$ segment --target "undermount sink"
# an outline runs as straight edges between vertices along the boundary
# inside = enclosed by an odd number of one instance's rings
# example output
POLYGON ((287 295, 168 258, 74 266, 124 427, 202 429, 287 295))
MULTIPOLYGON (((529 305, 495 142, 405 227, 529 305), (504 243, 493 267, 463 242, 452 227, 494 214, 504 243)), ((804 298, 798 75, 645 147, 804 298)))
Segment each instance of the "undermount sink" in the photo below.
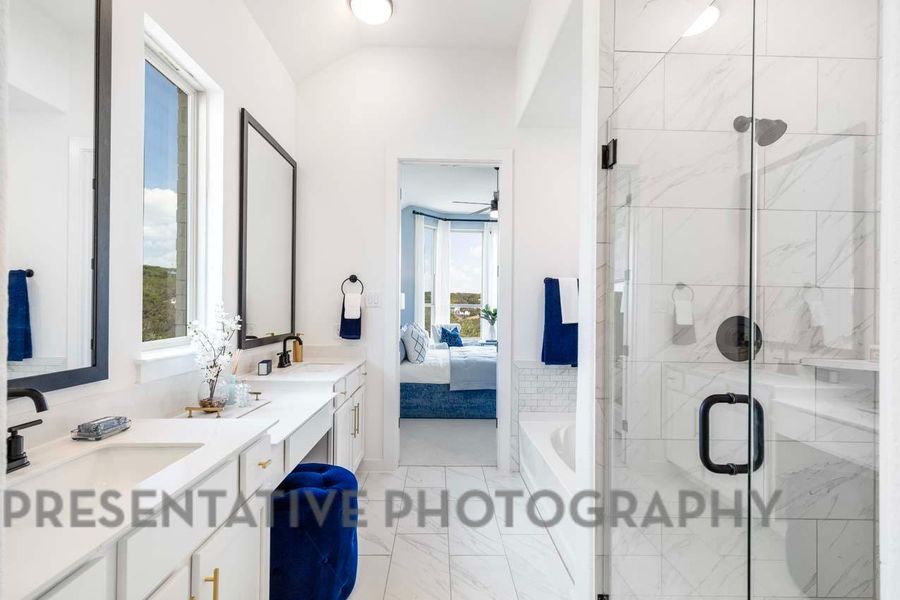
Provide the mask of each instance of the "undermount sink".
POLYGON ((11 481, 9 487, 26 493, 42 490, 65 492, 72 490, 118 490, 123 492, 135 488, 142 482, 201 447, 203 444, 151 445, 106 445, 88 453, 31 476, 27 476, 19 482, 11 481))

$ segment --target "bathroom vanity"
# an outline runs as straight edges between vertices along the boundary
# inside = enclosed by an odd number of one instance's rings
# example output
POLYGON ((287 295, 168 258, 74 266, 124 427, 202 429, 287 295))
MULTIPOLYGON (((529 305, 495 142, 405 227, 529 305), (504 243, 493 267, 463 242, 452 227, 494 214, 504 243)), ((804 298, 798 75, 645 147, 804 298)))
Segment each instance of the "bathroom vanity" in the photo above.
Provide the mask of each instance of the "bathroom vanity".
POLYGON ((317 359, 282 369, 275 369, 269 376, 252 376, 247 379, 254 391, 262 391, 262 397, 271 402, 250 415, 271 416, 277 418, 286 411, 291 412, 295 403, 307 404, 310 398, 329 398, 330 402, 318 409, 301 432, 290 431, 293 421, 280 422, 270 433, 273 438, 273 455, 284 456, 284 474, 289 473, 316 445, 324 434, 329 432, 329 439, 325 445, 329 462, 355 472, 363 459, 365 450, 366 362, 361 359, 317 359))
POLYGON ((273 372, 269 377, 248 377, 254 390, 263 392, 258 408, 250 407, 237 418, 205 417, 135 420, 130 430, 100 442, 77 442, 64 438, 29 450, 31 465, 8 476, 8 487, 35 502, 37 489, 60 493, 66 502, 60 517, 63 526, 37 526, 33 510, 6 529, 5 543, 14 551, 4 553, 2 597, 9 600, 22 598, 61 599, 245 600, 268 597, 269 530, 264 527, 267 494, 298 464, 306 460, 327 461, 355 471, 364 456, 365 361, 342 359, 303 363, 273 372), (110 489, 122 493, 124 518, 114 525, 81 526, 70 518, 72 503, 96 510, 87 519, 113 518, 99 498, 110 489), (161 513, 163 492, 191 517, 191 525, 173 511, 166 527, 161 513), (74 489, 95 493, 89 499, 69 500, 74 489), (131 505, 135 489, 149 494, 131 505))

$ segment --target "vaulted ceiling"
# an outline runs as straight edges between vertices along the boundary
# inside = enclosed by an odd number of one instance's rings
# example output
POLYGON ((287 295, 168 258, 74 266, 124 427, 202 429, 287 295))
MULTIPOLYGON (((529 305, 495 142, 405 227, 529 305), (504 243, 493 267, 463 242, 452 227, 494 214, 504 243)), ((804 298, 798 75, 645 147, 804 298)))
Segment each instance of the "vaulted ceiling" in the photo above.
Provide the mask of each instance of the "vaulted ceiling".
POLYGON ((371 46, 386 46, 515 50, 529 6, 530 0, 394 0, 394 15, 386 24, 375 26, 363 25, 352 15, 347 0, 244 0, 296 82, 360 48, 371 46))

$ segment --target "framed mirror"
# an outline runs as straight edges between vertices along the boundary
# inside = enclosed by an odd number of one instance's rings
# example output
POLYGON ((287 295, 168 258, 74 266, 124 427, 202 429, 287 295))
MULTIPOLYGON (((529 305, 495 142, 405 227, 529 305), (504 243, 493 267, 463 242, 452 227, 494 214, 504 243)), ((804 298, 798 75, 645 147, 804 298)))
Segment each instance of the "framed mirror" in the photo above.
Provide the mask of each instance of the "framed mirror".
POLYGON ((10 387, 31 387, 47 392, 108 378, 108 287, 109 223, 111 0, 10 0, 9 54, 8 205, 7 233, 9 310, 7 320, 9 334, 7 368, 10 387))
POLYGON ((250 348, 279 342, 295 332, 296 218, 297 214, 297 166, 295 161, 274 138, 246 109, 242 109, 241 116, 239 312, 244 321, 239 336, 239 348, 250 348))

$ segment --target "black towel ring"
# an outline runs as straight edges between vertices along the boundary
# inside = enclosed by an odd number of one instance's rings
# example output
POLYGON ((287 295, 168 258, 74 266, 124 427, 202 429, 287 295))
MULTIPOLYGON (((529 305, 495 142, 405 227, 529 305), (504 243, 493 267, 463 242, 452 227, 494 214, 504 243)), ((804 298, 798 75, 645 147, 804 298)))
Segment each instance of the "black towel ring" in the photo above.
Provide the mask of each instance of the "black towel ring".
POLYGON ((361 287, 360 294, 364 293, 364 285, 362 281, 354 274, 352 274, 342 282, 341 287, 341 291, 343 295, 347 295, 344 289, 344 285, 348 282, 353 283, 358 283, 361 287))

